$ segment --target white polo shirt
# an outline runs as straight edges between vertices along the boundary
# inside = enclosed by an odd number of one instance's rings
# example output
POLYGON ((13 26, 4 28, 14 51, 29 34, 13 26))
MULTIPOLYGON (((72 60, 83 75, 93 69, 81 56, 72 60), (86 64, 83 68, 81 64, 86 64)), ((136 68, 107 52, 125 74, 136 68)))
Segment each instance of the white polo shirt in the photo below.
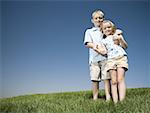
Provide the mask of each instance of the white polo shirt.
MULTIPOLYGON (((86 30, 84 40, 84 44, 85 44, 89 42, 93 42, 91 43, 97 44, 101 43, 102 39, 103 39, 103 35, 99 28, 94 27, 90 29, 88 29, 86 30)), ((93 50, 94 49, 89 48, 89 64, 92 63, 105 60, 107 58, 105 57, 100 54, 99 54, 93 50)))

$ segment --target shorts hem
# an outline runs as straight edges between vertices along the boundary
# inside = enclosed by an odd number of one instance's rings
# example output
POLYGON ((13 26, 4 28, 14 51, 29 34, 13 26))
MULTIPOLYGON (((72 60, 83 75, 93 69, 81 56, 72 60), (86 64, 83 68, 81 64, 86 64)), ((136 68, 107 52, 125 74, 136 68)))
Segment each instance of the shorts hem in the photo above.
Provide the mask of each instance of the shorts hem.
POLYGON ((94 82, 98 82, 102 81, 102 79, 98 80, 96 79, 92 79, 90 80, 94 82))

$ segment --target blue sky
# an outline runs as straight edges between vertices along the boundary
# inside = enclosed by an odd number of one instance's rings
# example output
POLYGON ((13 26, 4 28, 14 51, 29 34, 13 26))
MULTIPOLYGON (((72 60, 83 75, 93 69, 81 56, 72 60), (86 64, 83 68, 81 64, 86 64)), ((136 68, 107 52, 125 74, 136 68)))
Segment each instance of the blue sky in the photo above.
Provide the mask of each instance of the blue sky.
POLYGON ((1 38, 2 40, 1 33, 2 33, 1 30, 2 27, 1 22, 1 1, 0 3, 0 97, 2 97, 2 47, 1 38))
MULTIPOLYGON (((126 75, 127 88, 146 87, 150 87, 149 66, 150 61, 148 60, 149 56, 149 17, 148 10, 149 2, 143 2, 137 1, 131 2, 127 1, 121 2, 117 1, 110 2, 112 1, 103 2, 105 1, 76 1, 78 2, 60 1, 21 1, 9 1, 1 3, 2 36, 1 40, 2 60, 2 76, 0 80, 2 80, 1 84, 2 88, 1 95, 5 97, 28 94, 39 93, 47 93, 58 92, 73 91, 90 90, 91 88, 88 65, 88 49, 84 47, 83 43, 84 33, 86 29, 91 27, 92 25, 90 21, 92 11, 96 9, 102 9, 105 13, 105 18, 112 20, 116 25, 117 27, 122 29, 124 33, 124 37, 128 43, 129 46, 127 50, 129 58, 129 69, 126 75)), ((103 88, 103 83, 101 83, 99 87, 103 88)))

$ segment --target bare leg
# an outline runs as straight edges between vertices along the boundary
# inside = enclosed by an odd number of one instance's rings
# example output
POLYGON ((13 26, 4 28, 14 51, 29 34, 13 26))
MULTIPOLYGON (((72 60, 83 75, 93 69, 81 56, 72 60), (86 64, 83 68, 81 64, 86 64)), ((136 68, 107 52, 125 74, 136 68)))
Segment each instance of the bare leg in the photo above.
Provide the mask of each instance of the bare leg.
POLYGON ((118 97, 117 84, 117 78, 116 80, 117 76, 116 78, 117 74, 117 71, 115 70, 111 70, 109 71, 110 73, 112 82, 111 80, 111 87, 112 91, 111 89, 112 95, 112 96, 114 103, 117 103, 118 101, 118 97))
POLYGON ((93 81, 92 84, 93 96, 93 100, 97 100, 98 99, 99 89, 99 82, 97 81, 93 81))
POLYGON ((125 79, 124 74, 125 76, 125 72, 124 68, 119 68, 117 69, 118 77, 118 83, 119 97, 120 101, 123 101, 125 99, 126 93, 126 88, 125 79))
POLYGON ((110 80, 106 79, 108 80, 104 80, 104 84, 106 97, 106 101, 109 101, 111 99, 110 92, 110 80))

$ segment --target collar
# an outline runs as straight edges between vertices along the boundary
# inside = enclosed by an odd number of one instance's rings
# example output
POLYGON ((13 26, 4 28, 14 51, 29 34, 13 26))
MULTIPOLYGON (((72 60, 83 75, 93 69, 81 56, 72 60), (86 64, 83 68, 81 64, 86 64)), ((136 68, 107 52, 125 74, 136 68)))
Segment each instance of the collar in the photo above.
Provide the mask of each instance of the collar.
POLYGON ((93 27, 92 30, 95 31, 99 30, 102 31, 102 29, 98 27, 93 27))
POLYGON ((92 30, 95 31, 99 30, 101 28, 95 27, 93 27, 92 30))

